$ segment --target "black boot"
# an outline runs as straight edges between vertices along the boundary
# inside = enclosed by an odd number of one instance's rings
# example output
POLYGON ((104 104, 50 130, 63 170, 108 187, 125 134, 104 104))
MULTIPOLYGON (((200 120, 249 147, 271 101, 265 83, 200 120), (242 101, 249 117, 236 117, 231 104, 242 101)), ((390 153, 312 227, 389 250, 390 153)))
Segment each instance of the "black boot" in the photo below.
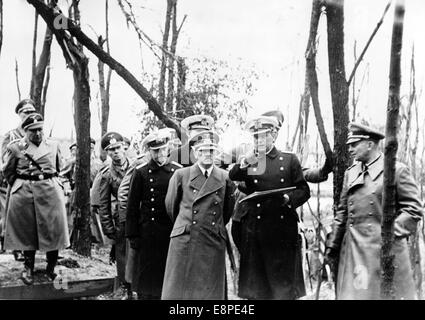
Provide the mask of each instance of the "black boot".
POLYGON ((24 251, 24 269, 21 275, 21 278, 25 285, 32 285, 34 281, 34 269, 35 255, 35 251, 24 251))
POLYGON ((54 269, 57 263, 58 257, 58 250, 53 250, 55 251, 50 251, 46 253, 47 263, 46 271, 46 275, 49 281, 53 281, 57 276, 57 275, 54 271, 54 269))
POLYGON ((4 237, 0 237, 0 245, 1 249, 0 250, 0 254, 4 253, 7 251, 5 250, 4 249, 4 237))

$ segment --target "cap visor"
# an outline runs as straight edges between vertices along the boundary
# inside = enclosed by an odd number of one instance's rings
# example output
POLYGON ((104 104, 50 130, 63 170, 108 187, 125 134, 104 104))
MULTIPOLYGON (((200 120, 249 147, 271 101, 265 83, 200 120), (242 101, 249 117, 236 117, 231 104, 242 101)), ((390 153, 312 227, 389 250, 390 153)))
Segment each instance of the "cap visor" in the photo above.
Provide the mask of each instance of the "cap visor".
POLYGON ((39 121, 39 122, 27 125, 28 126, 24 127, 24 130, 29 130, 43 128, 43 124, 45 124, 41 121, 39 121))
POLYGON ((116 142, 118 143, 111 144, 105 148, 105 150, 109 150, 109 149, 117 147, 123 144, 120 142, 116 142))

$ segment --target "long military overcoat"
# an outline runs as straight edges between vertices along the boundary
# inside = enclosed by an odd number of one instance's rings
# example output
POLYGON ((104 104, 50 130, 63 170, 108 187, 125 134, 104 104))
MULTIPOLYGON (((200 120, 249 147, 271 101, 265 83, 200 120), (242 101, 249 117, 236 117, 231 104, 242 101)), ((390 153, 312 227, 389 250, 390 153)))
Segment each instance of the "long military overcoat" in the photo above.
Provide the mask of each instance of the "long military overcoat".
POLYGON ((160 167, 153 159, 146 163, 142 164, 137 167, 132 175, 128 197, 128 202, 126 224, 126 237, 131 238, 138 239, 139 245, 137 252, 137 265, 134 270, 139 270, 137 280, 138 283, 134 283, 134 288, 141 294, 160 298, 170 238, 170 234, 173 226, 173 222, 167 214, 165 206, 165 199, 170 179, 176 170, 183 167, 175 162, 167 163, 160 167))
POLYGON ((229 176, 232 180, 244 182, 243 192, 248 195, 254 192, 289 187, 297 187, 294 191, 288 193, 290 201, 288 206, 283 204, 283 195, 271 196, 250 200, 238 205, 232 220, 232 235, 240 254, 239 289, 238 293, 240 297, 251 299, 293 299, 305 295, 305 289, 302 269, 301 246, 301 239, 298 233, 298 216, 295 209, 307 201, 310 196, 310 190, 304 178, 299 161, 295 154, 279 151, 274 147, 265 158, 265 162, 244 168, 238 163, 230 170, 229 176))
MULTIPOLYGON (((384 158, 382 154, 378 160, 369 166, 366 174, 364 174, 362 165, 359 161, 346 171, 341 198, 335 218, 332 231, 328 239, 327 246, 340 251, 337 282, 337 298, 342 300, 349 299, 363 300, 380 299, 380 286, 381 222, 382 218, 383 166, 384 158)), ((415 291, 406 237, 416 230, 417 223, 421 218, 423 211, 417 186, 406 166, 397 162, 395 175, 396 187, 396 200, 397 216, 394 227, 396 239, 392 249, 395 256, 394 266, 395 266, 394 283, 397 299, 415 299, 415 291)))
POLYGON ((229 179, 226 171, 215 166, 207 180, 202 173, 197 163, 192 166, 177 170, 170 181, 165 202, 167 211, 174 223, 170 238, 170 243, 166 265, 162 294, 162 299, 197 299, 201 300, 210 299, 225 299, 225 256, 227 232, 225 226, 230 218, 234 202, 232 197, 233 185, 229 179))
POLYGON ((11 191, 6 221, 5 242, 5 248, 12 250, 39 250, 48 251, 64 249, 69 246, 69 238, 63 190, 57 177, 38 181, 33 181, 16 178, 16 174, 23 175, 41 174, 40 170, 25 157, 23 152, 27 153, 36 161, 46 174, 58 173, 60 169, 60 154, 58 142, 51 140, 43 140, 38 147, 24 138, 11 143, 8 147, 7 161, 4 168, 4 173, 11 187, 11 191))

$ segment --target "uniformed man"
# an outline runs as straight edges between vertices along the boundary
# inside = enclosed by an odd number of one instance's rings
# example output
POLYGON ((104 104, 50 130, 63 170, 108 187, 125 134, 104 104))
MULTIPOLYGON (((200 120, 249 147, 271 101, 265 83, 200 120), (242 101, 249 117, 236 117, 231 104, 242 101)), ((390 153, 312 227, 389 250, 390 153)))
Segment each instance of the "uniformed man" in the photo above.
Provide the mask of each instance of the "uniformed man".
POLYGON ((168 249, 173 222, 167 214, 164 203, 170 179, 176 170, 182 167, 179 163, 169 161, 169 151, 170 135, 163 130, 149 134, 141 143, 150 151, 150 161, 137 166, 132 176, 128 198, 128 202, 126 226, 126 237, 130 239, 131 247, 138 252, 137 256, 139 260, 136 268, 139 274, 137 283, 133 283, 133 287, 137 289, 139 299, 160 299, 168 249))
POLYGON ((6 161, 4 172, 6 178, 11 187, 11 191, 7 216, 5 236, 5 249, 23 250, 25 259, 22 275, 23 282, 28 285, 33 283, 33 276, 36 250, 46 251, 47 261, 46 275, 50 281, 56 277, 54 270, 58 256, 58 251, 69 246, 69 239, 63 190, 57 177, 60 170, 61 157, 58 142, 44 138, 43 131, 43 117, 36 112, 27 116, 22 125, 26 137, 11 142, 7 148, 6 161))
MULTIPOLYGON (((30 99, 23 99, 17 104, 15 108, 15 113, 20 117, 20 123, 18 127, 7 132, 4 137, 1 147, 1 162, 5 162, 5 156, 7 149, 7 145, 12 141, 23 138, 26 135, 21 125, 23 120, 27 117, 27 115, 36 111, 35 106, 35 102, 30 99)), ((0 240, 3 245, 4 239, 4 229, 5 217, 8 193, 7 190, 7 184, 4 178, 0 182, 0 196, 1 200, 4 204, 3 208, 0 208, 0 222, 2 222, 3 228, 0 227, 0 240)), ((15 250, 13 253, 15 260, 20 261, 24 260, 23 254, 19 250, 15 250)))
MULTIPOLYGON (((381 241, 382 204, 384 157, 379 150, 379 141, 385 138, 383 134, 367 126, 356 123, 350 123, 347 141, 349 152, 356 162, 345 171, 343 188, 331 232, 326 245, 325 262, 334 267, 339 257, 336 286, 337 292, 337 299, 361 300, 380 299, 381 273, 380 261, 381 241)), ((418 188, 408 168, 400 162, 396 162, 395 178, 396 200, 395 206, 397 212, 393 230, 395 239, 391 249, 394 256, 394 283, 395 295, 397 299, 412 299, 416 298, 415 288, 410 261, 407 238, 416 232, 416 228, 423 215, 423 209, 418 188)))
POLYGON ((191 139, 199 133, 204 131, 211 130, 214 122, 212 117, 207 115, 193 115, 186 118, 181 121, 182 135, 182 140, 183 145, 180 147, 171 151, 170 158, 171 161, 174 161, 186 167, 193 165, 196 161, 196 159, 193 152, 191 139))
POLYGON ((233 183, 229 180, 227 171, 214 166, 214 158, 217 151, 218 135, 211 131, 204 131, 193 137, 193 148, 197 162, 192 166, 177 170, 170 180, 165 201, 166 210, 174 223, 170 236, 170 243, 168 252, 161 298, 166 300, 173 299, 189 300, 193 299, 204 300, 216 299, 220 300, 225 298, 225 278, 226 272, 225 259, 227 232, 225 226, 229 220, 233 209, 233 183))
POLYGON ((129 166, 129 160, 125 157, 123 145, 123 138, 121 134, 114 132, 108 132, 101 138, 101 146, 107 153, 111 160, 110 164, 99 171, 99 185, 98 189, 99 215, 103 232, 108 238, 114 240, 115 244, 115 254, 118 279, 123 290, 127 296, 132 294, 129 283, 125 279, 125 269, 126 243, 124 230, 124 226, 119 220, 117 193, 122 180, 129 166))
POLYGON ((283 194, 279 193, 274 195, 245 201, 240 205, 240 209, 232 220, 232 235, 240 254, 239 297, 253 299, 294 299, 304 295, 305 291, 301 261, 301 241, 298 231, 298 217, 296 209, 308 200, 310 196, 310 190, 304 178, 298 158, 292 153, 279 151, 273 144, 277 136, 278 123, 274 117, 260 116, 247 122, 246 127, 253 135, 254 149, 241 157, 240 162, 234 166, 229 172, 230 179, 245 183, 245 191, 249 195, 257 191, 263 191, 288 187, 297 187, 293 191, 283 194))

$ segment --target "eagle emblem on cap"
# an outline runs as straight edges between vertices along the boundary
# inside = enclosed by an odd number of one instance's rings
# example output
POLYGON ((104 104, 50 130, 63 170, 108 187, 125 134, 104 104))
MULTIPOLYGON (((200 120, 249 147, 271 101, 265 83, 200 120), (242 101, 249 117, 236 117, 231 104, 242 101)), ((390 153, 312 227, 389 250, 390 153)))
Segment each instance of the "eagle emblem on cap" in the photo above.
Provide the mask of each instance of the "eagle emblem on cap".
POLYGON ((261 129, 262 127, 262 122, 260 120, 256 120, 254 123, 254 128, 257 129, 261 129))
POLYGON ((201 121, 201 125, 206 126, 208 126, 208 122, 206 118, 202 118, 201 121))
POLYGON ((110 144, 114 144, 118 141, 114 138, 111 138, 110 140, 110 144))

